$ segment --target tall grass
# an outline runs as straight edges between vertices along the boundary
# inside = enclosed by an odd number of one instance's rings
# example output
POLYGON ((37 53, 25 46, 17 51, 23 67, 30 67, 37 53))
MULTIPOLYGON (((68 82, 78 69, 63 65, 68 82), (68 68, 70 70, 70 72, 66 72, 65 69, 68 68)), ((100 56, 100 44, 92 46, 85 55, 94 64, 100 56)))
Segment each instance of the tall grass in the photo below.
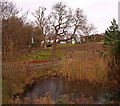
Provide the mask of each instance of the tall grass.
POLYGON ((89 81, 91 83, 101 83, 106 81, 107 79, 107 60, 102 57, 100 57, 97 51, 81 51, 83 52, 79 52, 69 53, 66 58, 62 61, 62 68, 63 76, 68 78, 70 80, 76 80, 89 81))

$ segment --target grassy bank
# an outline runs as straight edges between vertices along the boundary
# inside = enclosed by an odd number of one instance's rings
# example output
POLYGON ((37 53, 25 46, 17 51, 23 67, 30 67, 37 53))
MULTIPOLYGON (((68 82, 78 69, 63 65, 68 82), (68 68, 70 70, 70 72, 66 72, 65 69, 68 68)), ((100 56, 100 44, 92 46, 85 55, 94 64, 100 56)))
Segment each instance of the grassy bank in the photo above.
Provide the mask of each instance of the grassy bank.
MULTIPOLYGON (((26 54, 28 55, 21 55, 19 58, 20 61, 26 61, 33 60, 37 60, 48 59, 52 58, 52 50, 50 49, 46 50, 43 50, 32 53, 26 54)), ((56 54, 57 59, 61 59, 63 55, 64 56, 66 54, 65 50, 58 50, 57 49, 56 54)))
MULTIPOLYGON (((35 68, 30 70, 27 66, 23 66, 25 65, 20 63, 24 63, 24 61, 34 60, 33 61, 39 60, 50 59, 52 56, 52 50, 50 49, 46 49, 48 50, 43 50, 27 53, 29 54, 22 54, 18 56, 20 57, 16 57, 14 56, 10 57, 12 61, 10 62, 4 62, 3 65, 3 70, 2 68, 3 74, 3 85, 2 89, 3 95, 3 102, 4 104, 9 102, 9 98, 13 95, 14 95, 19 92, 19 93, 23 92, 23 88, 27 85, 25 84, 32 83, 33 80, 37 78, 40 78, 44 76, 53 74, 57 72, 59 70, 55 68, 51 68, 43 69, 35 68), (14 63, 15 61, 15 65, 14 63)), ((57 50, 56 53, 57 55, 56 56, 59 61, 66 53, 64 50, 57 50)))
POLYGON ((12 96, 18 94, 16 93, 20 93, 24 92, 24 88, 29 85, 30 87, 34 82, 35 80, 41 78, 45 76, 56 75, 57 72, 59 71, 58 68, 54 67, 53 68, 51 67, 41 68, 43 69, 39 68, 36 67, 32 68, 31 68, 24 66, 25 67, 20 67, 19 64, 13 65, 15 64, 6 64, 5 68, 4 66, 3 69, 3 84, 2 88, 3 96, 3 104, 9 103, 10 96, 11 98, 12 96))

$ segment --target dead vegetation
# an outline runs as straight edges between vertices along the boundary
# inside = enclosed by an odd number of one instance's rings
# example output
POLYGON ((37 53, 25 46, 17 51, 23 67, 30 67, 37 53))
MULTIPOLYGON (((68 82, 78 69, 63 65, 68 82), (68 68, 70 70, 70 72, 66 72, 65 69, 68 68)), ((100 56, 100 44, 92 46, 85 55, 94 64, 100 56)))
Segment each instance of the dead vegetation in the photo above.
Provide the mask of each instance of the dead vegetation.
MULTIPOLYGON (((85 98, 84 94, 83 96, 82 94, 81 97, 75 100, 69 100, 69 96, 66 94, 62 95, 59 100, 54 101, 56 100, 52 100, 51 96, 49 92, 46 92, 45 96, 43 97, 38 98, 36 97, 33 98, 33 103, 31 104, 50 104, 48 105, 52 104, 50 105, 55 104, 95 104, 95 102, 92 97, 85 98)), ((10 104, 29 104, 30 103, 29 98, 25 97, 24 102, 17 96, 14 101, 12 100, 11 99, 10 104)))
POLYGON ((78 80, 87 81, 94 84, 97 83, 99 83, 106 82, 107 78, 107 59, 103 58, 105 57, 100 57, 99 53, 96 51, 92 51, 88 50, 90 51, 77 51, 73 53, 68 53, 67 57, 62 61, 62 68, 63 76, 68 78, 70 80, 78 80))

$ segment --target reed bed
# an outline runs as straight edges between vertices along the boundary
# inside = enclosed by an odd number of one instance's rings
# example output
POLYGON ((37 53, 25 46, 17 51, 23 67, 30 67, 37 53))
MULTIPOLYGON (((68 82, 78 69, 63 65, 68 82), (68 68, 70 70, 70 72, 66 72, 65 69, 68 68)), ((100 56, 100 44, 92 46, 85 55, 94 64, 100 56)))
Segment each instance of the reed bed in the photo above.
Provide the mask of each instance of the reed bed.
POLYGON ((104 59, 106 58, 100 56, 98 52, 95 50, 93 51, 77 51, 73 53, 72 52, 67 54, 67 56, 63 59, 62 64, 62 70, 63 76, 68 78, 70 80, 87 81, 91 83, 97 84, 95 83, 101 83, 106 82, 107 78, 107 59, 104 59))

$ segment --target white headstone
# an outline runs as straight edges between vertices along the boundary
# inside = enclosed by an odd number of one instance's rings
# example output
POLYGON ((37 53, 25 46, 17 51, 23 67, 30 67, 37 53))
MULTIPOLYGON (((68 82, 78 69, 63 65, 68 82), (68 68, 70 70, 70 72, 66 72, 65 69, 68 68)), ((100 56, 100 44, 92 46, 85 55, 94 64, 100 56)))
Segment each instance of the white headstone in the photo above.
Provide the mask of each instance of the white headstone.
POLYGON ((34 44, 34 39, 32 35, 32 44, 34 44))
POLYGON ((120 0, 118 3, 118 21, 119 31, 120 29, 120 0))

